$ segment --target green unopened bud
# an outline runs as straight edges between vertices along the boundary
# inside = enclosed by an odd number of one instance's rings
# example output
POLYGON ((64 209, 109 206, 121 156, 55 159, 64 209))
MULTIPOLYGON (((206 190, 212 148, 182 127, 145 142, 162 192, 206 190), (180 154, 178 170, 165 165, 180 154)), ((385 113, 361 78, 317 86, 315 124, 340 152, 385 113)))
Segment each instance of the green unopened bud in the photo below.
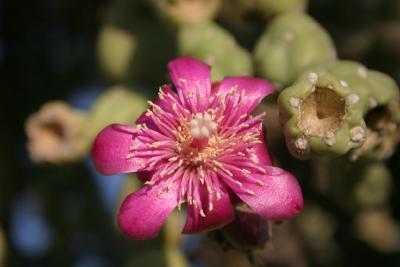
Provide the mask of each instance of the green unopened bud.
POLYGON ((204 23, 180 28, 178 39, 178 46, 180 55, 188 55, 204 61, 213 66, 212 71, 212 80, 221 80, 224 76, 247 75, 252 75, 252 64, 250 54, 244 49, 239 46, 232 35, 228 32, 214 23, 204 23))
POLYGON ((392 183, 391 178, 390 172, 384 164, 376 162, 377 163, 366 164, 359 182, 356 186, 354 193, 356 201, 360 206, 365 207, 382 207, 387 203, 391 188, 392 183))
POLYGON ((366 156, 377 159, 385 159, 392 155, 396 146, 399 141, 399 133, 400 113, 399 102, 400 104, 399 90, 394 80, 384 73, 370 70, 364 66, 356 62, 348 61, 335 61, 320 66, 320 71, 327 71, 334 74, 340 79, 344 81, 359 94, 361 103, 363 104, 363 111, 364 117, 367 127, 367 138, 365 143, 360 149, 354 150, 351 154, 351 159, 355 160, 361 156, 366 156))
POLYGON ((175 1, 167 0, 150 0, 153 6, 163 19, 175 26, 181 26, 189 24, 194 24, 201 23, 205 21, 209 21, 213 19, 217 13, 221 5, 222 0, 173 0, 175 1))
POLYGON ((264 14, 268 16, 273 15, 289 12, 295 11, 300 12, 304 11, 307 6, 308 2, 308 0, 259 0, 256 5, 264 14))
POLYGON ((114 86, 107 91, 106 93, 99 97, 90 112, 90 119, 91 123, 88 127, 88 134, 93 141, 99 131, 108 125, 114 123, 133 124, 138 117, 145 111, 147 106, 145 97, 133 91, 131 91, 127 88, 122 86, 114 86))
POLYGON ((308 203, 311 205, 306 205, 302 212, 295 221, 295 224, 298 229, 306 247, 312 254, 314 258, 322 267, 339 259, 339 249, 334 240, 334 236, 337 228, 336 222, 333 216, 317 206, 308 203))
POLYGON ((363 119, 363 110, 359 94, 350 87, 346 82, 327 72, 313 72, 312 71, 303 74, 292 86, 285 89, 280 93, 278 100, 279 109, 281 114, 280 122, 283 127, 286 143, 292 155, 300 159, 305 159, 309 158, 313 155, 322 155, 332 157, 336 157, 346 154, 349 150, 359 147, 364 143, 366 135, 366 130, 365 123, 363 119))
POLYGON ((134 37, 130 32, 108 25, 106 25, 101 29, 98 37, 97 50, 98 55, 99 63, 104 72, 113 80, 118 81, 124 80, 127 76, 129 69, 130 61, 135 50, 137 44, 134 37))
POLYGON ((172 31, 168 30, 165 24, 161 23, 154 14, 146 1, 116 0, 110 8, 111 11, 106 20, 106 26, 101 30, 98 41, 98 55, 100 64, 106 75, 112 80, 116 82, 135 82, 135 84, 142 84, 156 86, 163 83, 165 75, 165 63, 176 55, 176 43, 175 36, 172 31), (162 49, 159 48, 162 43, 162 49))
POLYGON ((271 23, 266 31, 257 42, 255 50, 255 60, 256 70, 259 75, 275 83, 282 85, 288 85, 292 83, 302 71, 311 65, 331 60, 336 58, 336 53, 335 48, 331 39, 327 32, 313 19, 307 15, 299 13, 288 13, 276 17, 271 23))

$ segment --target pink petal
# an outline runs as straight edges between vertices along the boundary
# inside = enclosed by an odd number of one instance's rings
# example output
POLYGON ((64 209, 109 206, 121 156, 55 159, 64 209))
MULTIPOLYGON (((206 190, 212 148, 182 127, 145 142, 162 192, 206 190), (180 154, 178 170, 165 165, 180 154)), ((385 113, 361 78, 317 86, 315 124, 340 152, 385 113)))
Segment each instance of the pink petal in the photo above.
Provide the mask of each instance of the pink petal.
POLYGON ((263 186, 253 183, 243 183, 243 189, 250 190, 256 194, 252 195, 248 194, 237 188, 232 188, 238 196, 240 198, 262 217, 268 220, 280 220, 291 219, 299 213, 303 206, 303 201, 301 189, 296 178, 289 173, 279 168, 270 166, 266 166, 267 174, 263 175, 257 175, 257 178, 263 182, 263 186))
POLYGON ((206 195, 207 194, 205 186, 201 186, 202 190, 202 200, 203 210, 206 216, 207 217, 201 217, 199 208, 192 205, 187 205, 187 219, 182 233, 197 233, 208 230, 216 229, 221 227, 233 221, 234 217, 234 211, 228 193, 224 192, 219 200, 215 199, 213 201, 213 208, 210 212, 208 208, 208 203, 206 195))
POLYGON ((140 169, 140 160, 134 159, 127 159, 129 152, 129 148, 132 144, 134 138, 136 134, 136 130, 126 125, 118 124, 112 124, 103 129, 97 136, 93 144, 91 153, 93 161, 98 171, 105 175, 111 175, 121 173, 134 172, 140 169))
POLYGON ((265 129, 263 126, 263 130, 261 135, 260 138, 262 141, 262 143, 258 144, 257 144, 253 147, 255 151, 255 161, 260 165, 272 165, 272 163, 265 141, 266 140, 265 135, 265 129))
POLYGON ((165 220, 177 205, 177 186, 175 182, 172 187, 167 191, 160 194, 159 191, 161 187, 156 185, 150 188, 147 186, 127 196, 121 205, 118 216, 118 224, 122 231, 131 238, 139 240, 152 238, 156 236, 165 220))
POLYGON ((220 84, 220 92, 226 92, 235 87, 237 88, 239 94, 244 90, 246 102, 243 106, 239 107, 241 109, 241 113, 251 113, 257 105, 261 102, 263 98, 274 92, 273 88, 271 84, 264 80, 245 76, 239 77, 227 77, 222 80, 220 84))
POLYGON ((177 89, 181 102, 194 113, 198 112, 202 112, 207 108, 211 89, 211 67, 201 61, 188 57, 181 57, 168 62, 168 68, 170 76, 177 89))

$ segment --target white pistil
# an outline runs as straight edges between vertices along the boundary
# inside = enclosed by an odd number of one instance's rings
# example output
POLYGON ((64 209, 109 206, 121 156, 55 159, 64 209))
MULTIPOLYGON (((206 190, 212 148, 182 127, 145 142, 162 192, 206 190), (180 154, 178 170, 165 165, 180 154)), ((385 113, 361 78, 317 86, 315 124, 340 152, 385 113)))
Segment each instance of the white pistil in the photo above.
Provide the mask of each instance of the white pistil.
POLYGON ((190 131, 191 136, 196 139, 207 138, 209 138, 217 129, 217 124, 213 121, 211 116, 207 113, 201 114, 203 113, 196 113, 194 117, 189 123, 190 131))

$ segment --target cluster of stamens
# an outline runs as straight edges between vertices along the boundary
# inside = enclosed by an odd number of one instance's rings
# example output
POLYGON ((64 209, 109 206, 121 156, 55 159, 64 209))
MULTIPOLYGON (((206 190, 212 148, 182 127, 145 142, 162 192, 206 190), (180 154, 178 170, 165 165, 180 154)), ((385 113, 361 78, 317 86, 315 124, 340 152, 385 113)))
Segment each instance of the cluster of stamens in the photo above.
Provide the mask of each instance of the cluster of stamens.
POLYGON ((156 174, 146 184, 151 185, 162 183, 166 185, 160 192, 170 187, 173 181, 179 181, 179 206, 185 202, 199 208, 201 217, 205 217, 199 193, 199 186, 206 186, 208 193, 209 212, 213 209, 213 199, 220 199, 223 193, 221 186, 239 187, 244 192, 251 195, 256 194, 243 185, 243 181, 263 185, 261 181, 255 178, 253 174, 262 174, 266 171, 257 164, 255 153, 253 146, 262 142, 260 138, 262 129, 261 121, 264 114, 253 117, 247 114, 240 114, 236 108, 242 104, 243 92, 239 95, 233 90, 217 96, 209 103, 210 107, 207 111, 193 113, 184 107, 177 95, 165 92, 161 89, 159 95, 161 100, 167 100, 171 109, 167 110, 156 104, 150 102, 150 107, 146 114, 157 124, 161 131, 156 131, 148 128, 145 123, 137 126, 142 131, 135 139, 138 144, 132 146, 128 158, 143 159, 143 169, 152 169, 157 163, 156 174))
POLYGON ((217 129, 217 124, 212 120, 211 116, 207 113, 201 114, 203 113, 196 113, 194 117, 190 122, 190 132, 191 136, 195 139, 204 138, 209 138, 211 134, 215 133, 217 129))

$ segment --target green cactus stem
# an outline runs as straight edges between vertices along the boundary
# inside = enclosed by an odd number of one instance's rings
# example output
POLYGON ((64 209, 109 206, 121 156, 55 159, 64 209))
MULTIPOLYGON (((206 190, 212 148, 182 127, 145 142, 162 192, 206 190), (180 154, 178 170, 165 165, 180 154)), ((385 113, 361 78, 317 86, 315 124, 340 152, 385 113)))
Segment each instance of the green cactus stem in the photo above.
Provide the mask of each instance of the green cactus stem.
POLYGON ((276 17, 271 23, 265 32, 258 41, 255 48, 254 56, 256 71, 259 75, 277 84, 284 86, 291 84, 305 69, 315 64, 332 60, 336 58, 336 51, 333 43, 327 32, 312 18, 306 14, 296 13, 288 13, 276 17))
POLYGON ((253 73, 251 57, 249 52, 239 46, 232 35, 221 27, 214 23, 204 23, 200 24, 192 25, 180 28, 178 35, 178 49, 180 55, 190 56, 204 61, 213 66, 212 71, 212 80, 221 80, 224 76, 251 75, 253 73))
POLYGON ((307 159, 314 155, 320 155, 332 157, 337 157, 345 154, 352 149, 359 147, 364 143, 366 135, 366 130, 365 123, 363 119, 363 109, 359 94, 350 87, 346 82, 327 72, 314 72, 310 71, 303 74, 292 86, 285 89, 281 92, 278 98, 278 102, 280 113, 280 121, 283 128, 287 146, 292 155, 299 159, 307 159))

